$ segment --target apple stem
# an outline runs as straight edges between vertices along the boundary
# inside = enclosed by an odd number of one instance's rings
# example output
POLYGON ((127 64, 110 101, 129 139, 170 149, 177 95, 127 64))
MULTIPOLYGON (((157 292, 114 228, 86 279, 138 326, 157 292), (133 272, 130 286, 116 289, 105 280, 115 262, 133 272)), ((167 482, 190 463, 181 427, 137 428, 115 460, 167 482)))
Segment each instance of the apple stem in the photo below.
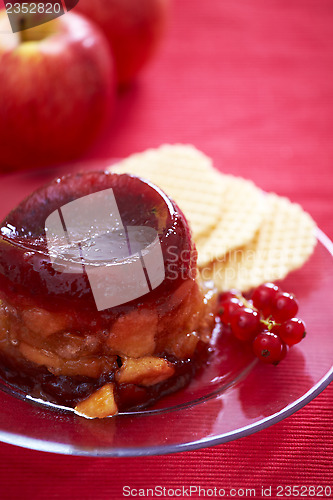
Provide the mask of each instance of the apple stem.
POLYGON ((25 30, 26 28, 26 21, 25 17, 21 17, 19 21, 19 26, 20 30, 19 32, 20 36, 20 40, 22 44, 23 43, 27 41, 29 39, 27 39, 25 30))

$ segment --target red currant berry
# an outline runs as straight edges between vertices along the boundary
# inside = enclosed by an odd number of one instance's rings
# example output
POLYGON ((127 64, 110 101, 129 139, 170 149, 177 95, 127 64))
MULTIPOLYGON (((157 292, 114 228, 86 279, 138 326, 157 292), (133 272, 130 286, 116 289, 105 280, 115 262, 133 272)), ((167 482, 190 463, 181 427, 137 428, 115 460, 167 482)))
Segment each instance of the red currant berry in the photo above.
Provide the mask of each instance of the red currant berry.
POLYGON ((288 320, 280 325, 278 329, 278 334, 283 342, 284 342, 289 346, 291 346, 298 343, 304 338, 306 334, 305 325, 303 321, 297 318, 293 318, 288 320))
POLYGON ((271 313, 271 306, 274 299, 276 295, 279 291, 279 287, 272 283, 264 283, 255 289, 252 296, 253 305, 259 310, 261 311, 264 317, 268 317, 271 313))
POLYGON ((260 323, 260 316, 257 310, 249 308, 244 307, 236 310, 230 317, 230 322, 231 328, 234 334, 238 339, 246 341, 253 339, 259 329, 260 323))
POLYGON ((238 298, 239 294, 239 291, 238 294, 236 290, 228 290, 230 291, 223 292, 219 297, 219 302, 222 303, 231 299, 232 298, 238 298))
POLYGON ((230 322, 231 315, 238 309, 244 308, 242 302, 238 299, 234 297, 231 298, 221 303, 219 309, 219 314, 221 321, 225 324, 229 324, 230 322))
POLYGON ((286 321, 296 316, 298 309, 298 303, 295 298, 291 294, 283 292, 279 292, 275 297, 273 301, 272 306, 271 312, 273 317, 276 321, 281 323, 286 321))
POLYGON ((279 337, 280 336, 266 330, 257 335, 253 342, 253 349, 254 353, 259 359, 265 363, 270 364, 278 364, 286 355, 288 349, 286 345, 279 337))
POLYGON ((279 336, 279 329, 281 325, 279 324, 281 323, 277 323, 273 320, 270 320, 268 325, 266 326, 265 324, 265 328, 267 328, 269 332, 273 333, 279 336))

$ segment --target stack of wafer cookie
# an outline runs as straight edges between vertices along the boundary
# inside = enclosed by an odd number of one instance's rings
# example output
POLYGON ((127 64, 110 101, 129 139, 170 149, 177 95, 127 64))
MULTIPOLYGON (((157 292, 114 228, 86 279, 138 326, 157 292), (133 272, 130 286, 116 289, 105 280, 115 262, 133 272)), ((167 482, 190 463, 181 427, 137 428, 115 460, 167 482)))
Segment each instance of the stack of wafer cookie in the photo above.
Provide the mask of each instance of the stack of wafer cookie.
POLYGON ((165 191, 182 209, 190 224, 198 252, 198 266, 203 279, 214 281, 219 290, 224 291, 233 288, 246 291, 264 282, 283 279, 289 272, 302 266, 312 253, 316 242, 314 221, 300 206, 272 193, 264 193, 249 180, 219 173, 213 166, 210 159, 191 145, 164 145, 157 149, 151 149, 131 156, 112 167, 112 171, 120 173, 129 173, 149 180, 165 191))

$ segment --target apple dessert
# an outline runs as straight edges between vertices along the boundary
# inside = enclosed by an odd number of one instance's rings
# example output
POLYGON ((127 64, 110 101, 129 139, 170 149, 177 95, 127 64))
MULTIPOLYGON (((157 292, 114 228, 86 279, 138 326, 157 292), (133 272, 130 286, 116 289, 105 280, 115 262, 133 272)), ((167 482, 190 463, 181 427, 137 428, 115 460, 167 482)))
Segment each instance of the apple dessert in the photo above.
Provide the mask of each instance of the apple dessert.
POLYGON ((147 406, 166 393, 174 391, 188 383, 199 366, 206 361, 217 305, 217 295, 214 288, 201 281, 197 273, 197 254, 186 219, 176 204, 156 186, 135 176, 105 172, 74 173, 57 179, 36 191, 17 206, 1 223, 0 248, 0 371, 3 379, 34 397, 73 408, 78 413, 87 417, 100 418, 147 406))

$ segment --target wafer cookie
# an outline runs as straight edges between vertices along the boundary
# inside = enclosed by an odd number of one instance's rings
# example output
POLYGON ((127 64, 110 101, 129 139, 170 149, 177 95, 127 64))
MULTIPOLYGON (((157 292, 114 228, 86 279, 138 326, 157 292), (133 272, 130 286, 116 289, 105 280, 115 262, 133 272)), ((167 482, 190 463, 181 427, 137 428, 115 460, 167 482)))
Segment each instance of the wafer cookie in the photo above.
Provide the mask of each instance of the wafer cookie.
POLYGON ((266 197, 262 191, 251 182, 242 178, 229 175, 218 174, 218 180, 222 185, 224 189, 223 196, 223 200, 218 223, 208 234, 196 237, 196 245, 198 252, 198 265, 203 266, 221 257, 228 252, 232 250, 243 246, 247 244, 253 239, 263 220, 264 214, 266 207, 266 197))
POLYGON ((301 267, 313 252, 316 242, 314 221, 298 204, 292 203, 287 199, 272 193, 266 196, 267 210, 262 226, 251 243, 243 248, 229 253, 223 258, 201 269, 201 274, 204 280, 212 279, 220 291, 236 288, 242 291, 246 291, 259 285, 264 282, 284 279, 288 273, 301 267))

